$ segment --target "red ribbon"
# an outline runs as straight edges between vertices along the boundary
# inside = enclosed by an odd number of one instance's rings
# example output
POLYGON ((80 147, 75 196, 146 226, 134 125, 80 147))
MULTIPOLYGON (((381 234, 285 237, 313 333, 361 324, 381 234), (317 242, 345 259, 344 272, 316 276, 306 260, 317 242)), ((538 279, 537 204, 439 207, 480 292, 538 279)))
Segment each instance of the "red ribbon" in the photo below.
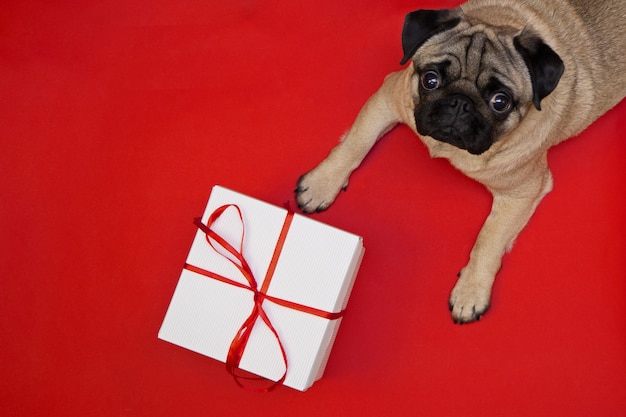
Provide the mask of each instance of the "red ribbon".
POLYGON ((209 244, 216 252, 230 261, 240 272, 245 278, 248 284, 246 285, 210 271, 186 263, 184 268, 207 277, 241 288, 252 291, 254 295, 254 305, 250 314, 241 326, 231 343, 226 360, 226 369, 232 375, 239 386, 245 389, 257 392, 269 392, 283 383, 286 377, 288 365, 287 356, 279 336, 262 306, 264 299, 276 304, 330 320, 337 319, 344 315, 344 311, 332 313, 274 297, 267 294, 268 287, 272 278, 292 221, 294 213, 289 209, 284 222, 262 286, 259 290, 252 271, 243 255, 243 246, 245 234, 243 217, 240 208, 232 203, 220 207, 211 214, 205 226, 199 217, 194 220, 194 224, 206 235, 206 239, 209 244), (258 318, 262 320, 273 334, 278 343, 285 367, 285 371, 279 380, 264 388, 245 386, 239 379, 265 379, 260 377, 249 378, 236 373, 253 328, 258 318), (212 224, 229 208, 234 208, 237 212, 242 225, 241 237, 238 249, 233 246, 211 228, 212 224), (231 256, 224 254, 215 247, 214 243, 220 247, 231 256))

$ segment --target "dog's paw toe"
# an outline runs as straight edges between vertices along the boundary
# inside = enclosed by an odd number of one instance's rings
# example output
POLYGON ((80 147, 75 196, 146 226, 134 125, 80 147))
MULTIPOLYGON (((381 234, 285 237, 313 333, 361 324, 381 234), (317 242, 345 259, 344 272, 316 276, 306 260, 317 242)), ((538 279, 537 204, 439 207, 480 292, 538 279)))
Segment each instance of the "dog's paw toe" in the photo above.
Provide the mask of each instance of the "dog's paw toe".
POLYGON ((300 177, 295 190, 297 204, 300 210, 306 213, 312 213, 324 211, 330 206, 335 199, 339 191, 347 189, 347 181, 338 183, 332 178, 327 178, 318 172, 313 171, 300 177))
POLYGON ((454 323, 461 324, 477 321, 484 315, 489 308, 490 302, 491 289, 480 285, 468 279, 460 278, 452 292, 449 302, 449 308, 451 312, 454 323))

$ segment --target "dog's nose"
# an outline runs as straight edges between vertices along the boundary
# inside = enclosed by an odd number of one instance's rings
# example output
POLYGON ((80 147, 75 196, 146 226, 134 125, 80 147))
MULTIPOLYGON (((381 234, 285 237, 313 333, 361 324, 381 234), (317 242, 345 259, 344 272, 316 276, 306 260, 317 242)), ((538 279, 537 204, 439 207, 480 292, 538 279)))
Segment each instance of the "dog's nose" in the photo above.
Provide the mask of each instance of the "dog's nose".
POLYGON ((472 100, 466 96, 458 94, 449 97, 449 105, 457 114, 461 114, 473 111, 475 106, 472 100))

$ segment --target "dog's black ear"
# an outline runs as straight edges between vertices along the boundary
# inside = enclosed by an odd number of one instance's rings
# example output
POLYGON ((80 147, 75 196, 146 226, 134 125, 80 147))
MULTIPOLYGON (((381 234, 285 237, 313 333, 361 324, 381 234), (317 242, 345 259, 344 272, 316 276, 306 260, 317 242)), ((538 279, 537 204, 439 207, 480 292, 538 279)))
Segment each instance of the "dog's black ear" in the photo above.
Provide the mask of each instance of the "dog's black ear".
POLYGON ((426 41, 434 35, 455 27, 460 21, 460 13, 459 9, 450 10, 448 9, 442 9, 438 10, 416 10, 406 15, 402 33, 402 45, 404 56, 400 65, 404 65, 426 41))
POLYGON ((523 33, 514 38, 514 46, 524 60, 529 70, 533 91, 533 103, 537 110, 541 110, 540 101, 547 96, 556 88, 565 68, 564 64, 559 55, 555 52, 537 36, 525 31, 523 33))

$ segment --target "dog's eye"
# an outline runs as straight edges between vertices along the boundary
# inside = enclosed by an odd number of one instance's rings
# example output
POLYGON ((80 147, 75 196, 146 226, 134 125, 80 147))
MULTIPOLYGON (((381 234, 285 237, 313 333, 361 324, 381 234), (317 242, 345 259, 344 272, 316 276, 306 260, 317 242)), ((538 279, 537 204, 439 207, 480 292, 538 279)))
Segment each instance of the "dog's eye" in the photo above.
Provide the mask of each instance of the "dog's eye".
POLYGON ((502 113, 506 112, 511 109, 512 103, 510 97, 506 93, 498 92, 493 95, 490 99, 489 104, 492 110, 498 113, 502 113))
POLYGON ((426 71, 421 77, 421 82, 422 86, 425 90, 429 91, 437 89, 440 85, 440 78, 439 74, 435 71, 426 71))

